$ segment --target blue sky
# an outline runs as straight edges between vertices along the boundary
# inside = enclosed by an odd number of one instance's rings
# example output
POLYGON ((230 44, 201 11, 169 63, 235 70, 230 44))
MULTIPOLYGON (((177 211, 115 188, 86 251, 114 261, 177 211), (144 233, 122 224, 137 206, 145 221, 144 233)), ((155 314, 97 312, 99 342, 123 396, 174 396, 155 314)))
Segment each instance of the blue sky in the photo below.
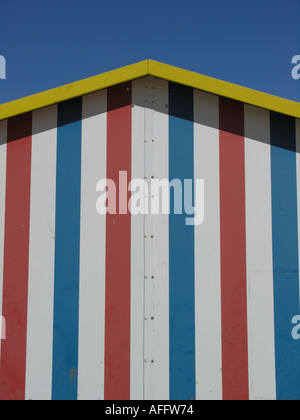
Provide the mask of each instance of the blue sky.
POLYGON ((7 80, 0 80, 0 104, 12 100, 78 80, 145 59, 150 58, 207 75, 290 99, 300 101, 300 80, 295 80, 291 77, 292 57, 300 53, 300 0, 50 0, 0 0, 0 54, 7 59, 7 80))

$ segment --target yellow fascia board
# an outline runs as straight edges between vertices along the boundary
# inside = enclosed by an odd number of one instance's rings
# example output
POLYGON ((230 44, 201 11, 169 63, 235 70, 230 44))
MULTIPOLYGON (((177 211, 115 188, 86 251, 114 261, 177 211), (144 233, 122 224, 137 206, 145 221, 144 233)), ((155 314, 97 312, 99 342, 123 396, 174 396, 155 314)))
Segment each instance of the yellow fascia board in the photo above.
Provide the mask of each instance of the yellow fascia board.
POLYGON ((142 77, 147 76, 148 68, 148 60, 147 60, 124 67, 95 76, 79 81, 56 88, 40 93, 0 105, 0 120, 2 120, 18 115, 56 104, 64 101, 85 95, 119 84, 142 77))
POLYGON ((30 96, 0 105, 0 121, 11 117, 42 108, 81 96, 89 94, 119 84, 147 76, 152 76, 188 86, 199 90, 240 101, 244 103, 289 115, 293 117, 300 118, 300 103, 292 101, 223 81, 165 64, 152 60, 145 60, 140 62, 79 81, 30 96))
POLYGON ((269 110, 289 115, 293 117, 300 118, 300 103, 289 100, 251 89, 223 81, 168 65, 157 62, 152 60, 148 60, 148 70, 150 75, 173 82, 185 85, 193 88, 229 98, 251 105, 263 108, 269 110))

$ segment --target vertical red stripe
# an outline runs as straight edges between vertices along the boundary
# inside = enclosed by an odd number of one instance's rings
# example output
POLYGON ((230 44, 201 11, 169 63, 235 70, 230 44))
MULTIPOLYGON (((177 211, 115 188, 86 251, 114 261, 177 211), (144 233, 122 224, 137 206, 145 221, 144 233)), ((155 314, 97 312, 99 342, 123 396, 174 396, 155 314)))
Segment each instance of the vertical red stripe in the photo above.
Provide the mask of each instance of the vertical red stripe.
POLYGON ((3 290, 3 315, 6 321, 6 340, 2 341, 1 352, 0 379, 0 399, 5 400, 20 400, 25 398, 26 347, 27 327, 28 275, 29 249, 30 199, 31 164, 31 149, 32 115, 26 114, 18 117, 11 118, 8 123, 7 165, 6 184, 4 255, 3 290))
MULTIPOLYGON (((105 390, 104 395, 106 400, 130 400, 130 283, 131 231, 131 213, 119 214, 119 171, 127 172, 128 183, 131 179, 131 116, 132 112, 131 103, 131 82, 108 89, 107 141, 107 178, 113 180, 117 187, 117 214, 107 214, 106 225, 106 314, 105 337, 105 390)), ((129 195, 127 191, 127 204, 129 199, 129 195)))
POLYGON ((248 369, 247 307, 246 256, 245 195, 245 170, 244 147, 244 104, 225 98, 220 98, 220 187, 221 239, 221 288, 222 310, 222 347, 223 399, 228 400, 249 400, 248 369))

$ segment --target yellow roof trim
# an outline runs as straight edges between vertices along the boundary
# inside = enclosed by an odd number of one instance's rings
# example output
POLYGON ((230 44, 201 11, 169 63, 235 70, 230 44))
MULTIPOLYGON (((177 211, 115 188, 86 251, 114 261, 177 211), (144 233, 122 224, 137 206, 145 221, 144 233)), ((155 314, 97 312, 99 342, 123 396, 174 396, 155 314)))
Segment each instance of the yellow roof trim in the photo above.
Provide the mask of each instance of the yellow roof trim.
POLYGON ((40 93, 0 105, 0 121, 11 117, 42 108, 91 93, 107 88, 111 86, 127 82, 134 79, 147 76, 148 66, 148 60, 124 67, 85 79, 40 93))
POLYGON ((265 93, 254 90, 216 79, 155 61, 151 60, 146 60, 141 62, 124 67, 86 79, 53 89, 27 97, 0 105, 0 120, 62 102, 77 97, 81 96, 122 83, 149 75, 188 86, 197 89, 221 96, 227 97, 233 99, 252 105, 292 116, 300 119, 300 103, 292 101, 265 93))
POLYGON ((227 97, 248 104, 285 114, 295 117, 300 118, 300 103, 289 100, 251 89, 213 78, 189 71, 178 68, 172 66, 149 60, 149 74, 170 81, 189 86, 195 89, 197 89, 221 96, 227 97))

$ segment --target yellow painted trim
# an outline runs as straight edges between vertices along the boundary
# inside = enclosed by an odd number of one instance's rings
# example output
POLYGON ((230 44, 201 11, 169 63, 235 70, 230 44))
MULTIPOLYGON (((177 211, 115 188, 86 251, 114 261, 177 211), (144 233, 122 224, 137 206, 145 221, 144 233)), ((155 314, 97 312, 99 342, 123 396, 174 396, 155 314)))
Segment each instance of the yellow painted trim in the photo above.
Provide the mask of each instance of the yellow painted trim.
POLYGON ((248 104, 289 115, 293 117, 300 118, 300 103, 282 98, 258 91, 230 83, 189 71, 178 68, 151 60, 148 61, 148 70, 149 74, 173 82, 181 84, 197 89, 221 96, 227 97, 248 104))
POLYGON ((292 116, 300 119, 300 103, 292 101, 265 93, 254 90, 216 79, 155 61, 151 60, 146 60, 141 62, 124 67, 86 79, 53 89, 1 105, 0 106, 0 120, 2 120, 24 113, 62 102, 77 97, 81 96, 122 83, 149 75, 188 86, 192 88, 202 90, 214 94, 230 98, 252 105, 292 116))
POLYGON ((147 76, 148 68, 148 61, 146 60, 141 62, 111 71, 76 82, 56 88, 40 93, 0 105, 0 121, 11 117, 42 108, 97 91, 141 77, 147 76))

